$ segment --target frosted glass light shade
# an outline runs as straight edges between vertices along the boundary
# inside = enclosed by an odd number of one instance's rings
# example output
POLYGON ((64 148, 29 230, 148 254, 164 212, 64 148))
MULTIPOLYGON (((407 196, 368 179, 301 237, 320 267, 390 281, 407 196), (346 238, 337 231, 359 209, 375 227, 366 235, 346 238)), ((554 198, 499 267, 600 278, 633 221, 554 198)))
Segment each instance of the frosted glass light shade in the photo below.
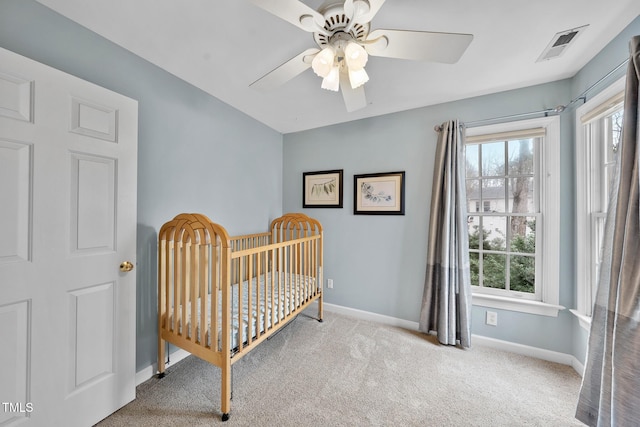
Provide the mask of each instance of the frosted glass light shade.
POLYGON ((358 44, 354 42, 349 42, 344 50, 347 67, 351 70, 357 71, 363 68, 366 64, 368 60, 368 55, 364 48, 358 44))
POLYGON ((312 68, 315 73, 319 76, 325 78, 329 75, 334 65, 335 53, 334 49, 330 47, 327 47, 322 50, 313 58, 312 63, 312 68))
POLYGON ((333 91, 339 91, 339 66, 333 66, 327 76, 323 79, 322 83, 321 88, 333 91))
POLYGON ((349 78, 351 86, 354 89, 366 83, 369 79, 368 75, 363 67, 362 69, 356 70, 349 69, 349 78))

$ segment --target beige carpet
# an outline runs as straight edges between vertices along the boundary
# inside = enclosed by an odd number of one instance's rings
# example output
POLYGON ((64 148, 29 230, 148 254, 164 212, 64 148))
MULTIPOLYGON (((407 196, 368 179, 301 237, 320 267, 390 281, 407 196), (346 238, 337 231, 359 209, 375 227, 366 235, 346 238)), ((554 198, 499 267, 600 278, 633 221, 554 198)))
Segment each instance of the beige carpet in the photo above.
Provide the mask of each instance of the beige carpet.
MULTIPOLYGON (((327 312, 323 323, 302 315, 274 337, 257 348, 234 365, 232 411, 228 426, 582 426, 573 416, 580 384, 580 376, 570 367, 476 345, 467 350, 438 344, 434 338, 416 332, 327 312)), ((98 426, 200 426, 220 424, 220 370, 192 356, 168 368, 164 379, 153 378, 138 387, 136 400, 101 422, 98 426)))

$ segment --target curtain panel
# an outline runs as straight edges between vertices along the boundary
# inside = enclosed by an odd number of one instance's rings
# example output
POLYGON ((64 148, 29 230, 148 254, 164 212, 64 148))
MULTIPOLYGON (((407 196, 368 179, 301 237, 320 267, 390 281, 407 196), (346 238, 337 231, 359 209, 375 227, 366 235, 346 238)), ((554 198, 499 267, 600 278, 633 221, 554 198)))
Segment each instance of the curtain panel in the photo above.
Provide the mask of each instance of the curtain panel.
POLYGON ((470 306, 471 296, 466 197, 464 149, 464 137, 457 120, 443 123, 440 130, 436 149, 427 248, 427 263, 419 326, 420 331, 428 333, 434 330, 440 343, 448 345, 456 345, 458 341, 462 347, 470 347, 470 306))
POLYGON ((640 36, 634 36, 629 44, 631 53, 626 79, 622 139, 620 144, 614 184, 610 196, 604 236, 603 255, 589 338, 585 369, 575 417, 589 426, 636 426, 640 421, 640 235, 639 172, 640 142, 638 138, 639 114, 638 106, 640 67, 640 36))

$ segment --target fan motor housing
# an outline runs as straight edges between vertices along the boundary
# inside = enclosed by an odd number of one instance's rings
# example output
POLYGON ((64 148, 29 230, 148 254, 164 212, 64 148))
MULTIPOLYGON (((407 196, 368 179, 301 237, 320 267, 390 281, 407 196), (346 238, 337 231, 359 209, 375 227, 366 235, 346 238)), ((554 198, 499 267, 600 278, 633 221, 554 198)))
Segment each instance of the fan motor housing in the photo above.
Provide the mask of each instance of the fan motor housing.
POLYGON ((317 32, 313 33, 314 39, 321 49, 338 42, 339 44, 342 40, 349 41, 353 40, 356 41, 364 42, 369 32, 370 27, 368 23, 356 23, 351 26, 351 19, 344 12, 343 2, 331 2, 326 8, 322 8, 318 11, 323 14, 325 21, 324 29, 330 34, 325 34, 317 32))

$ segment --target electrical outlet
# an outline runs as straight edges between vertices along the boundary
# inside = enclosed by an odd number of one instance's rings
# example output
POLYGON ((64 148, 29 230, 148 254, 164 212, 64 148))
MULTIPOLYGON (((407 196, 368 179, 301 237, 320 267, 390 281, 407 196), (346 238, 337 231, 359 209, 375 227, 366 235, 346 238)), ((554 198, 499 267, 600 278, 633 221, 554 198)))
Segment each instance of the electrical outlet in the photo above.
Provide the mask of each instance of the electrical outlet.
POLYGON ((488 325, 497 326, 497 312, 489 311, 487 311, 486 314, 486 324, 488 325))
POLYGON ((327 287, 330 289, 334 288, 333 287, 333 280, 331 279, 327 279, 327 287))

